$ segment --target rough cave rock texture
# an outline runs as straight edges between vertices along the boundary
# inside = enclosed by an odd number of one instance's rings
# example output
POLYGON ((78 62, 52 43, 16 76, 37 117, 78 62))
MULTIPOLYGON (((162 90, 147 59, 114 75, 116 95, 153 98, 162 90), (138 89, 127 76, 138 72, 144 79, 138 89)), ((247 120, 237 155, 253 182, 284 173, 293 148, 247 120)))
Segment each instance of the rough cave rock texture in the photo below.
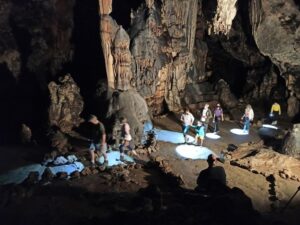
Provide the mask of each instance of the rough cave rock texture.
POLYGON ((120 130, 119 124, 117 120, 121 117, 126 117, 130 125, 131 129, 130 131, 135 143, 139 143, 142 137, 144 129, 143 123, 150 120, 148 109, 147 105, 145 101, 141 96, 141 95, 134 90, 129 90, 127 91, 116 91, 110 92, 112 96, 108 96, 109 102, 109 106, 107 116, 109 118, 115 115, 116 119, 113 126, 113 130, 120 130))
POLYGON ((293 129, 286 135, 283 148, 283 152, 290 155, 300 157, 300 124, 294 124, 293 129))
POLYGON ((260 51, 263 55, 268 56, 275 65, 280 69, 281 75, 285 78, 288 88, 296 93, 298 100, 300 97, 299 87, 300 77, 300 21, 300 16, 299 5, 296 5, 296 1, 292 0, 252 0, 250 3, 251 10, 250 11, 252 30, 253 36, 260 51))
POLYGON ((51 126, 57 126, 63 132, 68 133, 72 131, 72 128, 79 126, 82 121, 80 117, 80 113, 82 112, 84 104, 82 98, 80 94, 80 90, 77 85, 74 81, 70 74, 60 78, 58 84, 54 82, 50 82, 48 86, 50 94, 51 103, 49 109, 49 121, 51 126))
POLYGON ((285 10, 292 9, 288 14, 292 24, 284 25, 278 22, 283 14, 280 1, 265 1, 253 0, 248 2, 233 0, 212 1, 182 0, 145 1, 137 10, 131 12, 131 26, 126 32, 110 15, 112 8, 112 0, 99 0, 100 6, 102 47, 104 53, 109 87, 118 90, 136 89, 146 101, 153 114, 157 115, 167 110, 176 111, 180 110, 182 106, 214 101, 221 90, 217 90, 207 82, 213 75, 213 80, 224 79, 230 87, 240 86, 243 97, 249 100, 256 98, 284 98, 288 95, 284 91, 276 92, 279 74, 285 79, 288 89, 293 90, 298 98, 297 86, 298 82, 298 47, 299 43, 297 40, 299 11, 294 2, 290 0, 283 4, 285 10), (281 50, 277 49, 278 57, 274 52, 283 42, 288 43, 292 51, 284 49, 283 54, 280 54, 281 50), (280 68, 280 73, 275 69, 269 59, 280 68), (276 37, 275 42, 270 33, 270 28, 276 37), (274 21, 279 27, 275 28, 271 22, 274 21), (275 43, 282 36, 279 46, 275 43), (292 29, 288 33, 286 29, 292 29), (239 75, 243 78, 235 78, 239 75), (211 9, 206 7, 210 4, 211 9), (273 40, 271 45, 269 39, 273 40), (206 31, 209 35, 205 35, 206 31))
POLYGON ((0 0, 0 14, 1 18, 0 22, 1 32, 0 57, 0 63, 5 63, 14 76, 18 78, 22 70, 28 70, 36 75, 45 89, 47 86, 47 77, 55 76, 58 71, 62 68, 63 64, 71 61, 72 57, 73 49, 71 41, 73 26, 73 12, 72 10, 75 0, 60 1, 56 0, 36 1, 37 0, 21 1, 14 1, 0 0))
MULTIPOLYGON (((163 1, 159 5, 157 1, 148 1, 136 11, 132 12, 131 17, 131 27, 129 31, 129 40, 125 34, 117 36, 119 31, 126 32, 108 15, 111 11, 111 1, 100 0, 101 30, 102 45, 106 62, 106 67, 109 86, 115 89, 124 90, 128 89, 128 83, 132 89, 136 89, 147 102, 153 114, 157 115, 165 111, 165 107, 172 111, 178 111, 184 103, 184 94, 186 85, 194 83, 195 79, 198 81, 205 81, 206 75, 201 71, 197 72, 198 68, 203 68, 207 49, 205 43, 199 41, 197 42, 199 49, 195 49, 196 31, 197 20, 201 17, 201 13, 198 9, 199 4, 197 0, 172 1, 168 0, 163 1), (129 82, 121 82, 121 87, 119 79, 129 79, 129 82), (120 40, 122 36, 122 47, 120 52, 120 40), (127 51, 127 46, 130 46, 130 51, 127 51), (195 61, 200 62, 196 67, 195 61)), ((208 100, 213 100, 213 96, 208 100)))
POLYGON ((300 181, 300 164, 299 160, 289 156, 285 156, 279 153, 264 148, 250 145, 251 146, 239 146, 238 150, 233 152, 231 155, 232 159, 231 164, 239 166, 255 173, 263 174, 266 178, 271 175, 275 176, 279 176, 285 179, 291 179, 296 181, 300 181))

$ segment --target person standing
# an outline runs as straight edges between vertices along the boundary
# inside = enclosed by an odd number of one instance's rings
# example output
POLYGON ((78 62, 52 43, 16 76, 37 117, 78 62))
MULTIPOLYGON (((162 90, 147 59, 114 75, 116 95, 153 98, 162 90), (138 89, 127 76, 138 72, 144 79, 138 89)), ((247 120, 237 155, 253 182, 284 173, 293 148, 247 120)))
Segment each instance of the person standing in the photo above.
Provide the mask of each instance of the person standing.
POLYGON ((194 128, 195 128, 196 133, 195 138, 195 144, 198 145, 199 141, 200 138, 200 145, 202 148, 203 144, 203 143, 205 135, 205 128, 202 122, 200 121, 198 121, 196 126, 191 126, 194 128))
POLYGON ((241 119, 242 119, 243 123, 244 123, 243 132, 245 133, 249 133, 250 126, 250 122, 253 121, 254 117, 254 112, 250 104, 248 104, 245 109, 245 112, 241 119))
POLYGON ((272 124, 275 124, 276 126, 277 122, 277 121, 279 117, 281 114, 281 108, 279 104, 275 101, 272 106, 270 111, 270 115, 274 115, 272 117, 272 124))
POLYGON ((122 142, 119 148, 120 152, 120 159, 121 161, 124 160, 124 152, 125 148, 126 148, 132 152, 136 157, 137 155, 137 154, 135 150, 130 146, 130 142, 132 139, 132 137, 130 133, 130 125, 128 123, 126 118, 125 117, 121 117, 120 119, 121 123, 121 142, 122 142))
POLYGON ((214 125, 214 133, 218 133, 219 131, 219 127, 220 121, 224 121, 223 110, 221 107, 219 103, 218 102, 217 106, 214 111, 213 121, 214 125))
POLYGON ((212 113, 210 109, 209 108, 209 104, 205 104, 204 109, 202 111, 200 121, 204 123, 205 129, 205 133, 207 132, 210 120, 212 117, 212 113))
POLYGON ((180 119, 182 122, 182 132, 184 137, 184 141, 185 143, 187 142, 186 135, 189 130, 190 126, 192 126, 194 121, 194 117, 190 112, 188 108, 184 108, 184 110, 183 114, 182 114, 180 119))
POLYGON ((95 151, 98 152, 98 156, 99 158, 102 154, 104 158, 104 164, 108 164, 107 156, 106 152, 107 150, 106 135, 105 128, 102 122, 101 123, 95 115, 90 115, 88 122, 90 123, 91 127, 91 135, 90 139, 91 141, 89 149, 90 153, 91 160, 92 166, 95 166, 95 160, 96 158, 95 151))

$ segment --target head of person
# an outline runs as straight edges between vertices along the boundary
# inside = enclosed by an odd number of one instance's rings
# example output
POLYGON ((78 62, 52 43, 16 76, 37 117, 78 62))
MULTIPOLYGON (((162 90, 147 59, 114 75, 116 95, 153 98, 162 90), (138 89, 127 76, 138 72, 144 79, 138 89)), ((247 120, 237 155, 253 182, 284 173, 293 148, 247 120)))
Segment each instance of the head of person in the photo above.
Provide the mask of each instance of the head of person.
POLYGON ((202 126, 202 122, 201 121, 197 121, 197 126, 202 126))
POLYGON ((189 113, 189 108, 185 107, 184 109, 184 113, 189 113))
POLYGON ((97 116, 93 115, 90 115, 88 121, 92 123, 97 123, 98 121, 98 120, 97 116))
POLYGON ((246 109, 252 109, 252 108, 250 104, 247 104, 246 109))
POLYGON ((214 154, 210 154, 207 159, 208 166, 211 167, 214 165, 217 159, 217 158, 214 154))
POLYGON ((127 122, 127 118, 123 117, 120 117, 120 122, 122 123, 126 123, 127 122))
POLYGON ((221 107, 219 102, 218 104, 217 102, 217 108, 220 108, 221 107))
POLYGON ((209 108, 209 104, 205 104, 204 108, 207 109, 209 108))

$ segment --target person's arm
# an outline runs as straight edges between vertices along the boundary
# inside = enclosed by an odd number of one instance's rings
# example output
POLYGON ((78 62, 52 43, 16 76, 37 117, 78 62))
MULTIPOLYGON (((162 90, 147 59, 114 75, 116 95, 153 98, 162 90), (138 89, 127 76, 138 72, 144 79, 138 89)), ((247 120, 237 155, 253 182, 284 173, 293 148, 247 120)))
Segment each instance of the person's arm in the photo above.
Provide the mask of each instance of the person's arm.
POLYGON ((183 123, 184 121, 184 115, 182 114, 180 119, 183 123))
POLYGON ((125 132, 125 134, 129 135, 130 133, 130 127, 128 123, 125 123, 124 127, 125 126, 124 128, 125 132))
POLYGON ((281 115, 281 109, 280 105, 278 105, 279 107, 279 115, 281 115))
POLYGON ((274 103, 271 107, 271 112, 269 113, 273 113, 274 109, 274 103))
POLYGON ((193 115, 191 114, 190 113, 191 117, 191 124, 189 125, 193 125, 194 119, 195 119, 193 115))
POLYGON ((100 124, 100 130, 102 134, 101 139, 102 140, 100 140, 102 145, 106 143, 106 133, 104 125, 101 123, 100 124))
POLYGON ((106 134, 104 132, 102 135, 102 140, 101 145, 104 145, 106 142, 106 134))

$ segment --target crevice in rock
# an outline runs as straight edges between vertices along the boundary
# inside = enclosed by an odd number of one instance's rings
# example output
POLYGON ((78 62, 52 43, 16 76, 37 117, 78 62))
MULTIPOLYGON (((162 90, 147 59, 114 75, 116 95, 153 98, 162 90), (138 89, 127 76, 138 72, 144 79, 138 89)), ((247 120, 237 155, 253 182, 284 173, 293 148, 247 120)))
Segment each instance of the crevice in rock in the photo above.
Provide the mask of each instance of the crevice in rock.
POLYGON ((112 12, 110 15, 116 20, 118 24, 123 26, 126 31, 129 27, 131 22, 130 14, 131 16, 131 10, 137 10, 139 6, 145 2, 144 0, 133 0, 129 1, 119 0, 113 0, 112 11, 112 12))

